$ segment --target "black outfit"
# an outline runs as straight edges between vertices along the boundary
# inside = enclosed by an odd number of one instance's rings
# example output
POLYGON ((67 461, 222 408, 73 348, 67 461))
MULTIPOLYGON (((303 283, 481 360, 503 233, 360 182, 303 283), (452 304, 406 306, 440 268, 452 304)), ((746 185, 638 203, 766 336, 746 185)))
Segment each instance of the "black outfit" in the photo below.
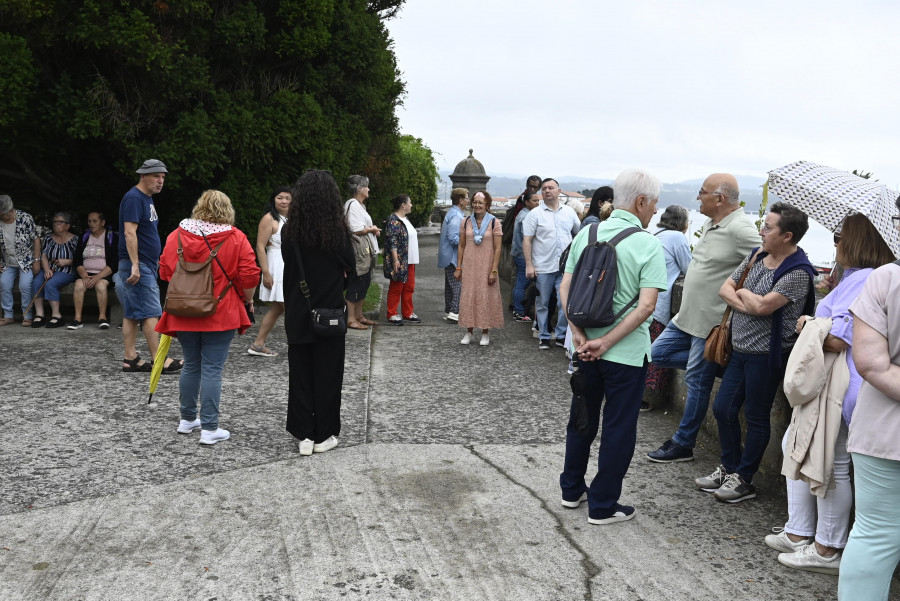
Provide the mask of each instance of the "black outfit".
MULTIPOLYGON (((112 277, 119 269, 118 264, 119 260, 118 249, 118 233, 108 229, 103 236, 104 244, 106 265, 111 269, 111 274, 104 279, 112 283, 112 277)), ((83 254, 90 236, 90 231, 86 231, 81 237, 78 242, 73 260, 73 273, 77 276, 77 268, 83 265, 83 254)))
POLYGON ((300 247, 304 270, 310 293, 309 305, 300 290, 297 262, 292 240, 283 236, 281 249, 284 262, 285 327, 289 346, 289 392, 286 430, 299 440, 312 439, 316 444, 340 433, 340 409, 345 357, 345 336, 323 337, 313 335, 309 306, 339 309, 344 306, 345 272, 354 273, 355 259, 349 236, 343 247, 333 250, 300 247))

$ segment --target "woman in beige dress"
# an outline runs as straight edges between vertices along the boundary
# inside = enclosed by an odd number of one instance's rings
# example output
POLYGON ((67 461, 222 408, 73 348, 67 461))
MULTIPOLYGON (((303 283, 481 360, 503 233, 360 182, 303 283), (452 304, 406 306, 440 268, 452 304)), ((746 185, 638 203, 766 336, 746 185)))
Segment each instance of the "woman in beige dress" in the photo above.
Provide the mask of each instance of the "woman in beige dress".
POLYGON ((473 215, 464 219, 460 227, 460 238, 455 276, 462 284, 460 302, 459 325, 468 329, 460 344, 469 345, 472 341, 474 327, 482 328, 481 346, 489 345, 489 329, 502 327, 504 322, 498 272, 502 241, 502 225, 488 212, 492 197, 485 191, 479 191, 472 198, 473 215))

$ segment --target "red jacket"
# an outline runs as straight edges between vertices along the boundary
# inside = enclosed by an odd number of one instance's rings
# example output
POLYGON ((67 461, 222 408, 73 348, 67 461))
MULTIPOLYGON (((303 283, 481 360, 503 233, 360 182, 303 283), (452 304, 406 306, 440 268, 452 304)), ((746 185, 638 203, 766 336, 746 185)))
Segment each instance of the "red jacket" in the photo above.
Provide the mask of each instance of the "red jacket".
MULTIPOLYGON (((234 290, 229 290, 218 306, 216 312, 208 317, 182 317, 171 315, 164 311, 154 330, 175 337, 178 331, 224 331, 238 329, 242 335, 251 325, 243 303, 245 289, 254 288, 259 284, 260 272, 255 255, 245 234, 233 226, 229 231, 207 234, 206 238, 213 248, 225 241, 218 253, 218 258, 234 285, 234 290)), ((168 236, 160 261, 160 278, 166 281, 170 280, 177 262, 178 236, 180 231, 185 260, 189 262, 204 262, 209 255, 209 249, 202 236, 179 227, 168 236)), ((212 265, 215 292, 218 297, 228 284, 228 279, 214 259, 212 265)))

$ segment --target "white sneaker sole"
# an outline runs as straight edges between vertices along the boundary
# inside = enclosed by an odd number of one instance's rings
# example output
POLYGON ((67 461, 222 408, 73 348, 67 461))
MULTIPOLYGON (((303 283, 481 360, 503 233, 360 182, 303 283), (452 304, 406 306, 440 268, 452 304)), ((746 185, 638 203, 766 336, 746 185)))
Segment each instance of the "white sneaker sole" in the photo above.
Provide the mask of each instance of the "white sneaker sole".
POLYGON ((190 434, 196 431, 201 429, 201 425, 198 425, 187 428, 182 428, 184 427, 179 426, 176 431, 181 434, 190 434))
POLYGON ((588 518, 588 523, 594 525, 605 525, 619 522, 628 521, 634 518, 636 514, 636 511, 627 516, 621 512, 617 512, 608 518, 598 519, 588 518))
POLYGON ((224 441, 230 439, 230 433, 224 437, 208 438, 204 439, 201 434, 201 439, 199 440, 199 444, 208 445, 213 445, 219 442, 224 441))
POLYGON ((587 492, 584 492, 578 500, 574 501, 568 501, 564 499, 561 500, 561 506, 568 508, 578 508, 582 501, 587 501, 587 492))

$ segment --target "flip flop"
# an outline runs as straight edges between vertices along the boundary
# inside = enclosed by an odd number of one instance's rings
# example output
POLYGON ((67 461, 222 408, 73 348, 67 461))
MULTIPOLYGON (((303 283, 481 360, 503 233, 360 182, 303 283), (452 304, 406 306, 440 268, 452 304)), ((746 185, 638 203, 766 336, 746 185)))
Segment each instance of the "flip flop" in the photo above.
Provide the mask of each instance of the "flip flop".
POLYGON ((358 330, 369 330, 368 326, 362 324, 362 323, 355 321, 348 323, 348 328, 358 330))
POLYGON ((376 322, 368 319, 364 318, 359 320, 359 323, 369 326, 373 326, 376 325, 376 322))

